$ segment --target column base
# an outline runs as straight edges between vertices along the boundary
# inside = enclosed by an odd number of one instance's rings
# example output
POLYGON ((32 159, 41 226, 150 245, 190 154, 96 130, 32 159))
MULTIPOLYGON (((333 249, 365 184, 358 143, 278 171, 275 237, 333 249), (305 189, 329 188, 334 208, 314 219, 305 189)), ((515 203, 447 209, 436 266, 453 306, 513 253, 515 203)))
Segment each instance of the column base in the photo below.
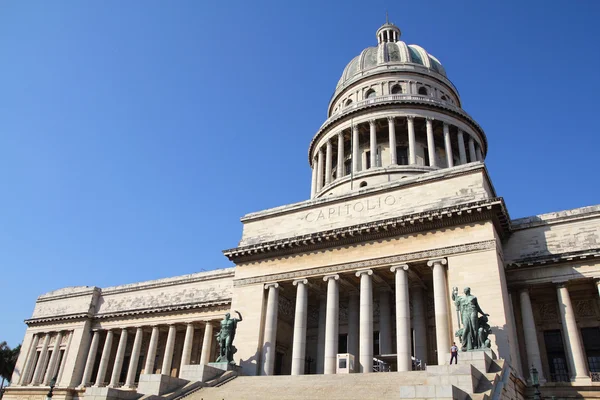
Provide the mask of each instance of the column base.
POLYGON ((577 385, 591 385, 592 383, 592 381, 590 377, 588 376, 581 376, 577 377, 571 378, 571 382, 576 384, 577 385))

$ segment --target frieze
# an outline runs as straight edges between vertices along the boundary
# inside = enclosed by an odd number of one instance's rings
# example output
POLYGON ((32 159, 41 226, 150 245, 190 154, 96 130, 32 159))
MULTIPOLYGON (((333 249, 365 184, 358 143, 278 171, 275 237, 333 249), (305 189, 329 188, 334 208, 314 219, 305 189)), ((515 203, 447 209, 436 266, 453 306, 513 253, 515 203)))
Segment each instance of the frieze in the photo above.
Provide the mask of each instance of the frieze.
POLYGON ((238 287, 269 282, 285 281, 312 276, 320 276, 363 268, 378 267, 427 259, 444 257, 467 252, 488 250, 496 248, 496 240, 488 240, 473 243, 446 247, 430 250, 416 252, 399 255, 344 264, 330 266, 311 269, 306 269, 285 273, 268 275, 257 277, 234 280, 234 287, 238 287))
POLYGON ((596 313, 591 299, 584 300, 578 300, 573 302, 575 313, 577 317, 595 317, 596 313))

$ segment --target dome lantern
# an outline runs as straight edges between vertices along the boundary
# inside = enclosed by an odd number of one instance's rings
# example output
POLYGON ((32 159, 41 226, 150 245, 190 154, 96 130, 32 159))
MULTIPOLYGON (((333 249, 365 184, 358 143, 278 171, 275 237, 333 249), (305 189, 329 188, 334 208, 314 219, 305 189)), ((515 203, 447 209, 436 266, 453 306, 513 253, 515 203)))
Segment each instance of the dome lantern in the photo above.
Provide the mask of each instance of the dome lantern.
POLYGON ((389 42, 398 42, 401 35, 400 29, 394 24, 389 22, 388 17, 386 12, 386 23, 377 30, 376 35, 378 40, 378 44, 389 42))

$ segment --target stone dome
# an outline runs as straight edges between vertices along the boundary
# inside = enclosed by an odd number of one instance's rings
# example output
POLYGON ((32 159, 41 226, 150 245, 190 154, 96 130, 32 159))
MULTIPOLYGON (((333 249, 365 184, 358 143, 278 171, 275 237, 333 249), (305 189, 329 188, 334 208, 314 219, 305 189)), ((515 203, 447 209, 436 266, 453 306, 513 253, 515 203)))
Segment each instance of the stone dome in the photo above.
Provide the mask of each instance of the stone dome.
POLYGON ((348 82, 352 81, 357 77, 392 70, 421 69, 424 68, 435 74, 439 74, 446 78, 446 73, 444 68, 437 58, 428 53, 421 47, 417 45, 408 45, 399 39, 401 34, 400 29, 393 24, 388 22, 377 30, 378 45, 364 49, 360 54, 351 60, 345 68, 341 77, 336 87, 338 89, 348 82))

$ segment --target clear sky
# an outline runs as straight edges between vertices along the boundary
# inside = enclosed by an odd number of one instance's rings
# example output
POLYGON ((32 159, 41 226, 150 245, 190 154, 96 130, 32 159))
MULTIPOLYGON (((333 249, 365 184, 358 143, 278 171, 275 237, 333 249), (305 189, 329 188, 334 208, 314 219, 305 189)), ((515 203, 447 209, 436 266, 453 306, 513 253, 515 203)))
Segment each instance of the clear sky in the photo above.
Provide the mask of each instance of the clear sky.
POLYGON ((0 1, 0 180, 3 189, 0 198, 0 338, 13 346, 20 342, 37 295, 66 286, 89 285, 104 287, 231 266, 220 250, 235 247, 242 234, 239 218, 246 213, 308 199, 311 179, 307 158, 308 143, 326 117, 326 106, 345 65, 364 48, 376 44, 375 31, 385 21, 386 8, 408 44, 419 44, 441 61, 460 93, 464 107, 486 131, 489 142, 487 165, 498 194, 504 197, 512 218, 600 203, 598 176, 600 72, 600 1, 298 1, 30 1, 0 1))

